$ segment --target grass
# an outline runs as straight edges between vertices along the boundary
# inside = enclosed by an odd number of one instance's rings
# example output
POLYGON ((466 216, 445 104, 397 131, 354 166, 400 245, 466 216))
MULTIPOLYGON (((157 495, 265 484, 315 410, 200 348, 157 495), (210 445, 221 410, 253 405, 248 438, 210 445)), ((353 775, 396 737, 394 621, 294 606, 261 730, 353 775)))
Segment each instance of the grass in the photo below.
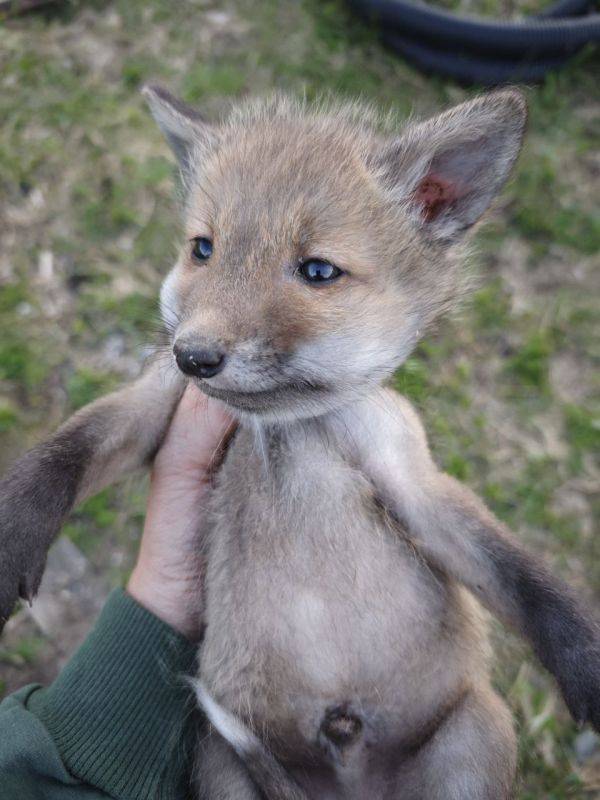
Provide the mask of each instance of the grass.
POLYGON ((38 636, 24 637, 14 646, 9 649, 0 647, 0 664, 5 663, 20 667, 25 665, 34 663, 38 653, 44 642, 43 638, 38 636))
POLYGON ((520 345, 514 355, 507 359, 505 367, 505 372, 512 385, 531 389, 542 395, 549 390, 549 359, 553 350, 549 332, 545 330, 538 330, 529 335, 520 345))
MULTIPOLYGON (((55 426, 71 412, 133 375, 156 326, 156 293, 173 256, 177 233, 170 157, 139 96, 143 81, 160 79, 211 116, 220 114, 231 99, 276 88, 313 97, 325 92, 366 99, 401 113, 428 114, 474 93, 438 78, 425 77, 380 47, 376 35, 336 0, 279 3, 274 0, 231 0, 226 4, 174 4, 159 0, 72 1, 56 13, 23 16, 4 25, 0 58, 0 191, 4 222, 0 229, 0 467, 55 426)), ((598 601, 600 594, 600 547, 592 533, 597 511, 599 424, 598 392, 593 380, 597 302, 592 290, 599 264, 600 234, 597 211, 597 145, 600 129, 597 56, 588 52, 540 86, 527 89, 531 108, 529 136, 519 166, 498 207, 477 238, 479 285, 470 302, 422 343, 396 376, 395 385, 421 409, 436 457, 446 469, 478 491, 533 549, 545 554, 555 568, 598 601)), ((528 652, 505 634, 498 635, 497 684, 510 702, 520 725, 521 800, 590 798, 572 753, 576 731, 548 679, 528 652)), ((93 498, 74 514, 64 530, 112 583, 121 581, 131 566, 143 514, 145 484, 134 481, 93 498)), ((448 1, 447 6, 496 14, 497 2, 448 1)), ((37 649, 24 641, 21 656, 35 666, 37 649)), ((533 11, 541 4, 522 2, 515 10, 533 11)))

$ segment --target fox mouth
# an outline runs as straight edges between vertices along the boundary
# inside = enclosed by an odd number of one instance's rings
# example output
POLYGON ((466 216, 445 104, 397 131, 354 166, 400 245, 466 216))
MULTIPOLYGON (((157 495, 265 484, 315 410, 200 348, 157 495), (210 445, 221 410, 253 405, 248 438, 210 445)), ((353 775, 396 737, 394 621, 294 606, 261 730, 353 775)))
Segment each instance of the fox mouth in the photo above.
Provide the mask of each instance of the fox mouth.
POLYGON ((217 399, 238 410, 258 413, 288 409, 293 405, 308 403, 312 400, 324 397, 329 393, 328 388, 324 385, 319 385, 305 381, 285 384, 267 390, 241 391, 214 387, 207 380, 198 379, 196 382, 199 389, 209 396, 217 399))

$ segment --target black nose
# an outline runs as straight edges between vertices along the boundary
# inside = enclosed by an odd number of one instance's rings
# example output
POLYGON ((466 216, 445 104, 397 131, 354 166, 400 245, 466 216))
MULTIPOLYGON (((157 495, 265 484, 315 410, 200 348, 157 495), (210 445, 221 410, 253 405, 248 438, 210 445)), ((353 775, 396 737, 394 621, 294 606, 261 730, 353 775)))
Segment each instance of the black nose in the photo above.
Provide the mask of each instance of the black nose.
POLYGON ((215 346, 198 347, 175 344, 173 351, 178 365, 182 372, 189 375, 201 378, 210 378, 220 372, 223 368, 225 360, 225 355, 222 350, 215 346))

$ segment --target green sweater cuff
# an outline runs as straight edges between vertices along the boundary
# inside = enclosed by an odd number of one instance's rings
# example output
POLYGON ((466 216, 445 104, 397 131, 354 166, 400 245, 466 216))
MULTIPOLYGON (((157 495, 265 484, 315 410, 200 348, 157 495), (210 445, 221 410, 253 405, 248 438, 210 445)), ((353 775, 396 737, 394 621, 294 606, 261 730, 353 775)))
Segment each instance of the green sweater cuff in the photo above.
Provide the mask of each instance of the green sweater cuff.
POLYGON ((186 796, 188 746, 191 736, 186 731, 186 723, 192 716, 193 701, 184 679, 193 669, 196 647, 136 602, 122 590, 116 590, 110 595, 96 625, 86 640, 51 686, 32 692, 26 707, 40 719, 50 733, 68 770, 76 777, 121 800, 172 800, 186 796))

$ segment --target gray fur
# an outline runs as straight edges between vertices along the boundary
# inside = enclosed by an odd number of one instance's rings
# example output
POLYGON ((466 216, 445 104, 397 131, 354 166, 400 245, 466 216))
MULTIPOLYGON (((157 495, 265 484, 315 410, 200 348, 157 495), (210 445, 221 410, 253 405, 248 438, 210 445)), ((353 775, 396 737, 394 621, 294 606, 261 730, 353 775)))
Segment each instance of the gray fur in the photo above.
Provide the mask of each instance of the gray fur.
MULTIPOLYGON (((183 219, 187 238, 209 236, 215 245, 209 264, 194 263, 187 241, 160 294, 172 341, 217 344, 227 359, 217 376, 196 381, 200 390, 228 404, 241 421, 217 476, 200 543, 208 563, 202 606, 204 637, 197 694, 211 725, 198 754, 199 794, 207 800, 510 800, 517 749, 509 712, 489 684, 487 636, 474 597, 531 641, 542 662, 556 677, 575 718, 600 727, 600 635, 597 623, 576 596, 524 550, 471 492, 437 470, 417 415, 406 400, 381 387, 426 329, 462 293, 463 235, 494 199, 518 154, 526 117, 523 97, 512 89, 477 99, 425 123, 394 131, 361 107, 309 106, 279 99, 244 106, 213 127, 159 88, 146 90, 154 113, 183 165, 187 193, 183 219), (312 256, 329 259, 345 270, 338 282, 315 290, 298 279, 297 264, 312 256), (431 183, 442 199, 430 202, 431 183)), ((9 557, 0 585, 11 602, 30 567, 18 539, 30 522, 28 495, 49 498, 62 474, 65 488, 51 524, 36 547, 36 577, 50 539, 71 503, 125 469, 142 463, 159 443, 181 390, 181 384, 148 396, 148 387, 108 398, 80 414, 53 441, 26 457, 0 488, 1 531, 9 557), (70 457, 48 461, 57 450, 70 457)))

